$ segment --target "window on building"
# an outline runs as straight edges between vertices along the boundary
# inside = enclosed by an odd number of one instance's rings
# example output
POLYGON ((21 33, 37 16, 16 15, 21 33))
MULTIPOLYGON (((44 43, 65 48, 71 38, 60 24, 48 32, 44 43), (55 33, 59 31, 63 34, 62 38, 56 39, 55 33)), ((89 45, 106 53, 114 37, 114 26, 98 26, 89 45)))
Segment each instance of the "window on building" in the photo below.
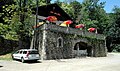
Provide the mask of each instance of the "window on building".
POLYGON ((57 40, 57 47, 63 47, 63 38, 61 37, 60 36, 57 40))

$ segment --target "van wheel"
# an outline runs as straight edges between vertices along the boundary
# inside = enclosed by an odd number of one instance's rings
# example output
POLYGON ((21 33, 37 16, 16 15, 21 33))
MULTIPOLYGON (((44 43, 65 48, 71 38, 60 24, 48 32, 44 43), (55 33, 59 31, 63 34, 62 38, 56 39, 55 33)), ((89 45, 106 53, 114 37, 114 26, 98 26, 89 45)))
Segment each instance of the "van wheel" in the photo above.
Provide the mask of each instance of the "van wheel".
POLYGON ((21 59, 22 64, 23 63, 25 62, 25 61, 23 57, 21 59))
POLYGON ((15 60, 13 56, 12 55, 12 59, 15 60))

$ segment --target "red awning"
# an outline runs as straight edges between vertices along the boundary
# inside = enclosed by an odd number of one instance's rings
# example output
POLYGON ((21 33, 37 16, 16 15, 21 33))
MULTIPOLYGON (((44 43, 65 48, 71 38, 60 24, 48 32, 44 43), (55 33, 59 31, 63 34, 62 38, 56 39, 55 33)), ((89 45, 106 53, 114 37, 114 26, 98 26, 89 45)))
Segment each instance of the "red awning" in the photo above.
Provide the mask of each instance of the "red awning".
POLYGON ((63 22, 67 25, 73 24, 72 23, 72 21, 70 20, 68 20, 63 22))
POLYGON ((57 18, 54 16, 49 16, 45 19, 51 22, 57 21, 57 18))

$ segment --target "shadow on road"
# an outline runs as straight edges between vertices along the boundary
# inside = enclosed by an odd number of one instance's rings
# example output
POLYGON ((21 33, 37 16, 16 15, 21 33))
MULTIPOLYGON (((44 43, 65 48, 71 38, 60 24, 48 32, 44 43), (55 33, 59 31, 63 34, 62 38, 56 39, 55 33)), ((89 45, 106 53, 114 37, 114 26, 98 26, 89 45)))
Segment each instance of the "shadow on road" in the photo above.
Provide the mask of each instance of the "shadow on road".
MULTIPOLYGON (((31 60, 23 62, 29 64, 41 63, 43 62, 40 61, 36 61, 31 60)), ((22 63, 21 60, 14 60, 20 62, 22 63)))
POLYGON ((42 63, 39 61, 25 61, 25 63, 30 64, 42 63))
POLYGON ((4 66, 0 66, 0 68, 2 67, 4 66))

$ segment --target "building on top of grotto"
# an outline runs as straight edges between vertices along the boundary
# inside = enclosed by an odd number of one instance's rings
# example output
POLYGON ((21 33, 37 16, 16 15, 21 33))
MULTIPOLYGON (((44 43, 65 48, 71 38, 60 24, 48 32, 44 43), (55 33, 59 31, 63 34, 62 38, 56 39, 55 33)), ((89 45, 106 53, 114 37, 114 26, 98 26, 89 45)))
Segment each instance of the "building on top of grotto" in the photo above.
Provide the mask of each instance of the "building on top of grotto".
POLYGON ((36 49, 38 49, 42 60, 57 59, 62 59, 78 57, 88 56, 91 57, 105 57, 107 52, 106 45, 105 35, 99 34, 88 32, 87 32, 77 29, 71 27, 74 27, 74 22, 71 23, 73 24, 66 25, 62 25, 60 24, 64 22, 63 21, 69 20, 73 20, 56 4, 49 4, 51 5, 40 6, 38 9, 38 18, 39 24, 33 28, 36 28, 36 38, 35 36, 33 40, 35 43, 34 45, 36 49), (47 17, 50 16, 55 16, 51 18, 54 20, 51 21, 51 20, 52 19, 47 17), (36 41, 36 42, 34 41, 35 39, 36 41), (48 20, 50 21, 45 21, 48 20))

